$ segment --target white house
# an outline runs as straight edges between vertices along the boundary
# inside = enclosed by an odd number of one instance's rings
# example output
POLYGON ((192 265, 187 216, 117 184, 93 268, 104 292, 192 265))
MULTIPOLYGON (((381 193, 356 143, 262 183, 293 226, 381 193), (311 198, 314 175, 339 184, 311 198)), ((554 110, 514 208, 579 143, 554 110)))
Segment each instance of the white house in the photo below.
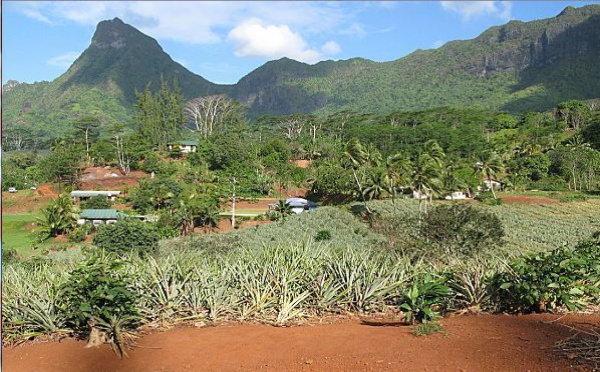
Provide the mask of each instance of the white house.
POLYGON ((448 200, 459 200, 466 199, 467 197, 467 196, 464 192, 458 191, 457 192, 453 192, 449 195, 445 196, 445 199, 448 200))
POLYGON ((182 153, 192 153, 197 151, 198 144, 199 142, 198 141, 188 140, 184 140, 182 141, 175 141, 167 143, 167 144, 169 151, 173 151, 174 149, 178 149, 182 153))
POLYGON ((489 179, 491 180, 486 179, 485 178, 484 183, 487 188, 487 190, 489 190, 493 187, 494 190, 501 190, 504 188, 504 184, 506 183, 493 179, 489 179))
POLYGON ((100 196, 105 196, 108 200, 113 201, 121 194, 121 191, 109 191, 91 190, 87 191, 81 190, 77 190, 70 193, 71 198, 80 200, 85 200, 93 197, 100 196))

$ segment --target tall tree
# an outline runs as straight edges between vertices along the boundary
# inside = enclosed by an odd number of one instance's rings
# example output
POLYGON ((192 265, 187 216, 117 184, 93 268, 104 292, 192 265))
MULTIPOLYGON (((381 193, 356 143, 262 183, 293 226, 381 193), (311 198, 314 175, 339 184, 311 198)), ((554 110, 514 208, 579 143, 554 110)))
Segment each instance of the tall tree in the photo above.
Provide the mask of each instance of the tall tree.
POLYGON ((436 160, 427 152, 422 152, 415 160, 413 164, 411 178, 411 185, 413 190, 416 191, 419 198, 419 208, 422 212, 422 197, 424 196, 431 200, 433 196, 438 194, 443 186, 440 178, 441 170, 436 160))
POLYGON ((502 161, 500 156, 494 151, 486 151, 479 155, 476 162, 475 167, 475 172, 483 178, 488 181, 488 184, 494 198, 496 200, 496 194, 492 182, 492 177, 497 177, 504 169, 504 165, 502 161))
POLYGON ((396 215, 396 188, 399 186, 405 186, 408 182, 412 170, 410 160, 408 157, 403 154, 399 153, 398 154, 387 156, 385 167, 386 171, 384 176, 387 190, 392 196, 392 200, 394 216, 396 215))
POLYGON ((90 143, 91 139, 97 137, 97 131, 100 126, 100 121, 97 117, 93 116, 86 116, 79 119, 73 123, 74 128, 84 137, 86 154, 86 160, 89 165, 91 160, 90 155, 90 143))
POLYGON ((136 121, 138 125, 139 133, 144 137, 149 139, 153 145, 158 146, 159 149, 163 149, 169 141, 176 139, 179 137, 184 126, 184 120, 183 109, 184 103, 183 96, 176 81, 171 86, 161 79, 161 85, 157 93, 151 93, 149 85, 141 92, 136 91, 136 97, 137 101, 135 107, 137 110, 136 121))
POLYGON ((239 103, 229 98, 225 95, 213 95, 194 98, 185 104, 184 112, 191 121, 193 126, 193 130, 199 134, 201 138, 206 138, 210 136, 217 130, 231 123, 241 119, 243 116, 243 108, 239 103))
POLYGON ((588 105, 581 101, 577 100, 570 100, 572 101, 565 102, 558 105, 556 110, 555 115, 558 119, 563 121, 567 124, 568 128, 577 130, 583 125, 590 116, 590 109, 588 105))

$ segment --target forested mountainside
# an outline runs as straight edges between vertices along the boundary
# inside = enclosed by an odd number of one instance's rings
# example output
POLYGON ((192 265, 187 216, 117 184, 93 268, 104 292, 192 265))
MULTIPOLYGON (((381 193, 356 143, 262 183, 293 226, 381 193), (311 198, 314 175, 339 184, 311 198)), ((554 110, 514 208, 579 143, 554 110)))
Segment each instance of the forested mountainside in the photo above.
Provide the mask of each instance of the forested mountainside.
POLYGON ((174 61, 155 40, 117 18, 99 23, 90 45, 63 75, 51 82, 23 84, 10 80, 3 88, 3 122, 5 126, 17 126, 38 136, 58 135, 66 131, 75 118, 89 114, 99 117, 104 125, 118 122, 129 123, 134 111, 135 91, 145 89, 158 90, 161 80, 177 81, 186 99, 212 94, 225 94, 247 105, 250 116, 301 113, 330 114, 344 109, 379 114, 444 106, 462 106, 518 112, 549 109, 566 100, 600 98, 600 75, 596 73, 600 58, 600 5, 590 5, 579 8, 568 7, 556 17, 529 22, 512 21, 504 25, 490 28, 475 39, 450 42, 435 50, 420 50, 394 61, 379 63, 360 58, 338 61, 326 61, 310 65, 286 58, 268 62, 247 75, 234 85, 213 84, 174 61))

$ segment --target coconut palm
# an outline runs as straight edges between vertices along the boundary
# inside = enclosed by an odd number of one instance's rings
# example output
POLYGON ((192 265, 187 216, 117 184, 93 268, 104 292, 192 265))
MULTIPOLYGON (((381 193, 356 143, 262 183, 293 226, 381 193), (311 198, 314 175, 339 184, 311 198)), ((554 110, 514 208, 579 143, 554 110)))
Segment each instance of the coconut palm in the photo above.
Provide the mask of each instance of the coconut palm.
POLYGON ((386 171, 384 176, 387 190, 392 196, 392 200, 394 215, 396 215, 396 204, 395 206, 396 190, 396 186, 404 186, 405 182, 407 182, 412 170, 410 159, 403 154, 399 153, 389 156, 386 160, 386 171))
POLYGON ((496 195, 493 186, 491 182, 492 177, 497 177, 504 169, 504 165, 502 161, 500 156, 494 151, 486 151, 477 157, 477 162, 475 166, 475 173, 486 179, 493 196, 496 200, 496 195))
POLYGON ((67 194, 63 194, 56 199, 52 200, 43 211, 43 217, 37 219, 38 223, 41 228, 39 232, 39 240, 42 241, 50 237, 55 237, 61 234, 70 232, 76 225, 78 217, 77 210, 73 204, 72 200, 67 194))
MULTIPOLYGON (((442 183, 440 178, 441 174, 441 169, 438 165, 438 163, 428 152, 422 152, 416 159, 413 165, 410 181, 413 190, 417 192, 420 196, 425 195, 430 199, 435 195, 439 194, 442 188, 442 183)), ((419 210, 422 211, 422 199, 419 197, 419 210)))
POLYGON ((444 164, 446 157, 445 153, 440 145, 434 140, 427 140, 424 145, 424 152, 428 154, 431 158, 440 168, 444 166, 444 164))
POLYGON ((388 191, 386 181, 386 172, 380 168, 375 168, 370 174, 367 180, 367 184, 363 192, 363 199, 367 200, 378 199, 384 192, 388 191))

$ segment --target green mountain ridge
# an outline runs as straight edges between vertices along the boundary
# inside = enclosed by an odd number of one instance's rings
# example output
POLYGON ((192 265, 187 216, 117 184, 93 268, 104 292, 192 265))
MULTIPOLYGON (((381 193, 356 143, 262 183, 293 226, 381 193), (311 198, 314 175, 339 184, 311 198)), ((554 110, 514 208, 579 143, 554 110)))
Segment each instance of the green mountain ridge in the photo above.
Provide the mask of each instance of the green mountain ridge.
POLYGON ((324 61, 311 65, 285 58, 265 63, 232 85, 214 84, 173 61, 155 40, 117 18, 100 22, 89 46, 64 74, 53 81, 29 84, 10 82, 3 87, 3 121, 6 127, 15 126, 43 134, 49 131, 58 136, 68 130, 69 124, 78 116, 92 114, 99 116, 104 124, 129 121, 133 112, 134 92, 145 88, 158 89, 161 77, 168 81, 176 79, 187 99, 210 94, 226 94, 248 106, 250 115, 306 113, 326 114, 346 109, 384 114, 396 111, 417 110, 443 106, 465 106, 513 111, 544 110, 570 99, 590 99, 600 97, 600 76, 596 70, 600 57, 600 5, 589 5, 578 8, 568 7, 555 17, 529 22, 514 21, 488 29, 474 39, 449 42, 437 49, 416 51, 405 57, 389 62, 375 62, 360 58, 337 61, 324 61))

